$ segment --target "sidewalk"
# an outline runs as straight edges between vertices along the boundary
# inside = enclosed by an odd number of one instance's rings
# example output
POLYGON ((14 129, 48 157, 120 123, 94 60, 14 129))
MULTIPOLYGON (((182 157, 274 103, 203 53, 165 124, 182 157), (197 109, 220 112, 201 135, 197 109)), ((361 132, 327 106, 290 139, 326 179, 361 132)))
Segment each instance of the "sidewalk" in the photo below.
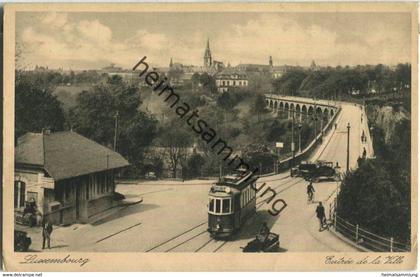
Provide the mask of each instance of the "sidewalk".
POLYGON ((114 215, 118 212, 130 206, 142 203, 143 198, 139 197, 131 197, 123 200, 114 206, 89 218, 89 223, 83 224, 76 223, 69 226, 53 226, 53 231, 51 235, 51 249, 42 249, 42 226, 32 227, 19 225, 19 230, 25 231, 32 241, 28 251, 33 252, 48 252, 63 251, 75 246, 69 244, 69 240, 73 242, 82 239, 86 239, 86 237, 80 236, 79 232, 84 233, 82 229, 91 228, 95 224, 102 220, 104 220, 114 215))

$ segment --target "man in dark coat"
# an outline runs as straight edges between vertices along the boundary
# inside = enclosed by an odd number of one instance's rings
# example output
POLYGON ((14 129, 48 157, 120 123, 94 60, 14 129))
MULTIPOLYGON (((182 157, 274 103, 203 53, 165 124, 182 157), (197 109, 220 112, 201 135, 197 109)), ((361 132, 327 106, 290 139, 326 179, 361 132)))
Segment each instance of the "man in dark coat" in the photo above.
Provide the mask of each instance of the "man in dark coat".
POLYGON ((319 204, 316 209, 316 215, 319 220, 320 224, 319 232, 320 230, 320 233, 323 229, 326 222, 325 210, 322 204, 322 202, 319 202, 319 204))
POLYGON ((307 193, 309 202, 310 201, 312 201, 314 192, 315 192, 315 190, 312 184, 312 181, 310 181, 307 187, 307 193))
POLYGON ((257 239, 262 243, 264 243, 266 240, 270 232, 270 230, 266 222, 264 222, 257 236, 257 239))
POLYGON ((42 234, 43 238, 43 242, 42 249, 45 249, 45 242, 47 242, 47 245, 50 250, 50 246, 51 234, 53 230, 53 226, 52 225, 49 221, 47 217, 44 218, 42 234))

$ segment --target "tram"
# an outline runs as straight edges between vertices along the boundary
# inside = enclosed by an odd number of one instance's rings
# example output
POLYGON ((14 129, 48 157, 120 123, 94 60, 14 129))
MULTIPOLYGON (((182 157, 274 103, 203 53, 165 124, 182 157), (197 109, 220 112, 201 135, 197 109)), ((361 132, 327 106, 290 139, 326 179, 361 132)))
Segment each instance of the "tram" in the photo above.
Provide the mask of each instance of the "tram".
POLYGON ((215 238, 224 238, 228 237, 240 229, 246 220, 256 213, 256 181, 258 177, 254 176, 253 172, 244 170, 238 170, 235 174, 222 177, 219 181, 212 186, 209 193, 208 212, 208 232, 215 238))

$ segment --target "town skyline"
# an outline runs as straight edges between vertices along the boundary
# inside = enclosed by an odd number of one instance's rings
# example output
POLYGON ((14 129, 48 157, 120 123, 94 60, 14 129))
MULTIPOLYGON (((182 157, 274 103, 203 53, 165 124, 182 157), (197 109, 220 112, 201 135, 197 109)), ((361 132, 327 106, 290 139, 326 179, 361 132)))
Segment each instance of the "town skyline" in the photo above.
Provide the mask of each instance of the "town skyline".
POLYGON ((241 13, 242 16, 236 14, 216 13, 183 14, 154 13, 154 18, 144 12, 140 18, 137 13, 108 14, 104 13, 17 13, 16 40, 19 51, 19 67, 32 69, 36 65, 75 70, 100 69, 111 64, 128 69, 132 67, 142 55, 148 56, 153 66, 168 67, 172 56, 173 62, 188 65, 202 65, 206 42, 209 38, 213 59, 233 66, 243 63, 268 64, 269 55, 273 57, 274 65, 309 66, 313 60, 320 66, 349 66, 381 63, 391 65, 410 62, 411 52, 410 23, 405 14, 383 13, 374 20, 367 15, 357 13, 313 14, 303 18, 295 14, 241 13), (260 46, 258 40, 267 42, 260 46), (382 28, 388 32, 379 32, 382 28), (222 22, 217 17, 223 18, 222 22))

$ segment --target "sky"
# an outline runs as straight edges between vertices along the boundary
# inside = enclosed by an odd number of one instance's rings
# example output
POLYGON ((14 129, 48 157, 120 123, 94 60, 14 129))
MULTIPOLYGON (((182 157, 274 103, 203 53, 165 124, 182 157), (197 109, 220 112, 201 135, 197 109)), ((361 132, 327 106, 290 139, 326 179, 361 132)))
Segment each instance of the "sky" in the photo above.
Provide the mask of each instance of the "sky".
POLYGON ((19 55, 17 66, 29 68, 39 65, 51 68, 76 69, 98 69, 113 63, 124 68, 132 68, 144 55, 152 66, 168 66, 171 56, 173 61, 185 64, 202 65, 206 42, 209 38, 213 59, 234 65, 241 63, 268 64, 269 55, 273 57, 274 65, 286 64, 308 66, 313 59, 318 65, 324 65, 391 64, 411 62, 411 19, 409 13, 314 13, 208 12, 204 13, 192 12, 72 12, 66 13, 44 12, 19 12, 16 16, 16 42, 19 55))

